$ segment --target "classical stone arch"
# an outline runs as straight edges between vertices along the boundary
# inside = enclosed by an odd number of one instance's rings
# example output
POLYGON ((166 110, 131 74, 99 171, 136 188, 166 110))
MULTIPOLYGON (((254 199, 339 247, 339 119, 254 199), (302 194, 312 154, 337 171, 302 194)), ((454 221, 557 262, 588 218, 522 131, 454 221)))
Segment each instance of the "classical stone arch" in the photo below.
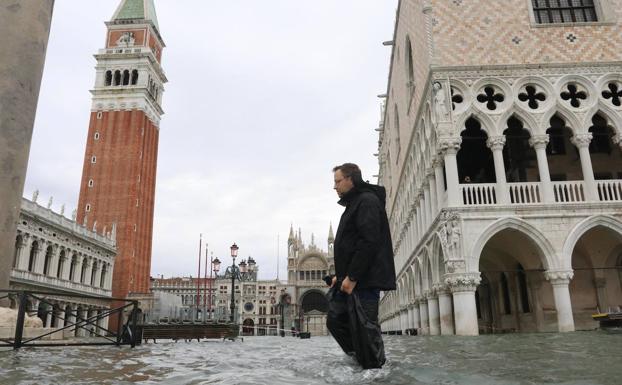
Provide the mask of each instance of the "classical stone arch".
POLYGON ((547 238, 536 227, 521 219, 516 217, 505 217, 497 220, 484 229, 477 240, 473 244, 467 260, 467 271, 478 271, 479 267, 479 262, 480 256, 487 242, 495 235, 501 231, 509 229, 513 229, 518 231, 525 235, 532 240, 540 252, 540 259, 545 269, 553 269, 561 267, 556 257, 557 253, 547 238))
POLYGON ((324 313, 328 313, 328 302, 325 295, 321 290, 312 289, 305 292, 302 296, 300 300, 301 306, 304 312, 307 313, 314 310, 324 313))
POLYGON ((591 229, 600 226, 610 229, 622 237, 622 222, 613 216, 603 215, 597 215, 586 218, 574 226, 565 240, 562 252, 562 260, 560 268, 569 270, 572 269, 572 253, 578 240, 587 232, 591 229))

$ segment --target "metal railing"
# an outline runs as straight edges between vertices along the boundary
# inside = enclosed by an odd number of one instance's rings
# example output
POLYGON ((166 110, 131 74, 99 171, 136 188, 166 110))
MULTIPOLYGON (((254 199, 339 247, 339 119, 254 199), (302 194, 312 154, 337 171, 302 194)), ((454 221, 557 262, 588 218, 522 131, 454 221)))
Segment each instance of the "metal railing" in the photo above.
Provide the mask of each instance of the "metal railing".
POLYGON ((117 345, 115 346, 128 345, 132 347, 141 342, 137 332, 137 326, 139 310, 137 301, 115 298, 105 298, 93 296, 44 292, 9 290, 0 290, 0 300, 5 299, 17 300, 18 306, 15 327, 13 338, 0 338, 0 347, 10 347, 17 349, 24 347, 88 346, 117 345), (45 317, 55 312, 54 303, 49 301, 48 296, 56 298, 67 297, 74 301, 80 299, 109 300, 113 303, 122 303, 122 305, 110 309, 106 309, 95 315, 85 317, 76 310, 69 310, 69 317, 66 316, 67 312, 57 312, 54 316, 63 321, 63 327, 51 328, 54 330, 44 329, 42 334, 31 337, 25 336, 25 321, 27 315, 41 315, 45 317), (63 332, 67 330, 84 330, 89 337, 78 339, 66 339, 63 332), (47 310, 27 310, 27 304, 32 300, 37 301, 41 304, 48 305, 47 310), (63 338, 50 342, 45 340, 58 332, 62 334, 63 338), (107 322, 102 322, 113 319, 117 330, 110 330, 107 322), (124 324, 123 320, 127 311, 127 319, 124 324))

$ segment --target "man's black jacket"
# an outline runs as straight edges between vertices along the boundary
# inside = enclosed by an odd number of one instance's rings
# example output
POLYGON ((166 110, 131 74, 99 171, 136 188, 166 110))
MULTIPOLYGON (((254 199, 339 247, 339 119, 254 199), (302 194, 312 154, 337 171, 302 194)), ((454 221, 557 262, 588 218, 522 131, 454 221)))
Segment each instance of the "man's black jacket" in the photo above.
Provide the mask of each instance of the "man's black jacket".
POLYGON ((357 281, 357 288, 373 288, 383 290, 395 290, 396 284, 392 242, 385 207, 386 192, 383 187, 364 183, 360 183, 343 196, 339 203, 346 207, 341 217, 335 240, 334 249, 335 272, 339 280, 347 277, 357 281))

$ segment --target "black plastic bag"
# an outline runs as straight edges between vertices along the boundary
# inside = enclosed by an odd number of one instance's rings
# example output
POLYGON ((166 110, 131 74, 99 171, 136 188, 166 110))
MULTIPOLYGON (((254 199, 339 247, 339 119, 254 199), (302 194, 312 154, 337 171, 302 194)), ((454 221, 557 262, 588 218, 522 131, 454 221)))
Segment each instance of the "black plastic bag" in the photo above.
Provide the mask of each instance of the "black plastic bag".
MULTIPOLYGON (((352 340, 352 346, 354 350, 356 359, 364 369, 379 368, 386 362, 386 360, 380 326, 375 322, 369 319, 356 292, 354 292, 350 295, 348 295, 347 306, 349 317, 349 323, 352 340)), ((372 305, 377 307, 377 302, 372 305)))

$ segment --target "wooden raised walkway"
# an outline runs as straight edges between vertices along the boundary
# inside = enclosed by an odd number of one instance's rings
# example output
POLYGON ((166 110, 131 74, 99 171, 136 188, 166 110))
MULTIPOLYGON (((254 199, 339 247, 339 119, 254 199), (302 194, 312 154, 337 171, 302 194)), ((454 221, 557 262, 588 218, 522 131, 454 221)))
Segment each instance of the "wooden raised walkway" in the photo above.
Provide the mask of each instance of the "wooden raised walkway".
POLYGON ((233 339, 238 337, 239 333, 239 325, 228 323, 196 323, 172 324, 147 324, 138 326, 140 335, 144 341, 162 339, 185 340, 191 340, 195 339, 199 340, 203 338, 212 339, 233 339))

